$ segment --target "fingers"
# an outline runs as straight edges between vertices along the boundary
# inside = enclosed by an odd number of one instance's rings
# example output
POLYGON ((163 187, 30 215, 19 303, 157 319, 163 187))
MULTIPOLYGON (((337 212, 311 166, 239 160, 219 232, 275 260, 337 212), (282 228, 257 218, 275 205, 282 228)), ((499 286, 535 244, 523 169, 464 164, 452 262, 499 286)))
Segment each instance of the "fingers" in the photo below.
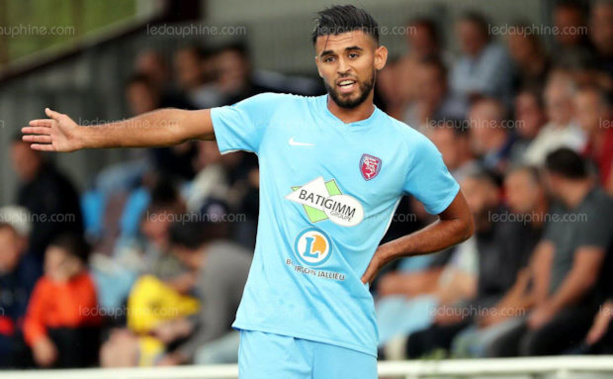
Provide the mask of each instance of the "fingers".
POLYGON ((47 144, 52 143, 52 139, 51 136, 47 135, 26 135, 21 139, 25 142, 30 142, 43 143, 47 144))
POLYGON ((54 151, 54 149, 52 145, 50 144, 32 144, 30 145, 31 149, 39 151, 54 151))
POLYGON ((48 135, 51 133, 51 129, 46 127, 23 127, 21 131, 22 131, 23 134, 33 134, 48 135))
POLYGON ((48 128, 52 127, 53 120, 47 119, 39 119, 35 120, 31 120, 29 123, 30 126, 39 127, 44 127, 48 128))
POLYGON ((45 108, 45 114, 50 118, 54 120, 59 121, 60 117, 63 116, 61 113, 54 111, 49 108, 45 108))

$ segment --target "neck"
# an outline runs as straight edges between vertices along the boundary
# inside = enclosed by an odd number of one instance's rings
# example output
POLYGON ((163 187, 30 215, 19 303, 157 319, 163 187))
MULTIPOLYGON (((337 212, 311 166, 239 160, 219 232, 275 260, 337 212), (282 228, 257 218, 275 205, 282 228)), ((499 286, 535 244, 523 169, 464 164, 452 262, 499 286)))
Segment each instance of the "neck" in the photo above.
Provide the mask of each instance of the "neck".
POLYGON ((359 121, 367 119, 371 116, 375 109, 373 101, 373 92, 372 90, 366 100, 356 107, 350 109, 341 107, 337 104, 336 104, 329 94, 327 97, 327 106, 331 113, 345 123, 350 123, 359 121))
POLYGON ((540 229, 543 224, 544 224, 545 218, 544 216, 547 214, 549 207, 548 201, 545 196, 541 196, 534 209, 535 214, 539 217, 534 217, 534 221, 532 221, 532 229, 540 229))

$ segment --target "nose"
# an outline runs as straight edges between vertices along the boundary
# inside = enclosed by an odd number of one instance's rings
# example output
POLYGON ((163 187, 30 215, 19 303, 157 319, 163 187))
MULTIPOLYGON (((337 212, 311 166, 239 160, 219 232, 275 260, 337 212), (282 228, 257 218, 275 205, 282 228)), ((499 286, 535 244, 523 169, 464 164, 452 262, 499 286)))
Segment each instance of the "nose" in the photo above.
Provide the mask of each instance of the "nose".
POLYGON ((344 58, 339 58, 338 61, 337 71, 339 75, 344 75, 348 73, 350 69, 350 66, 349 66, 344 58))

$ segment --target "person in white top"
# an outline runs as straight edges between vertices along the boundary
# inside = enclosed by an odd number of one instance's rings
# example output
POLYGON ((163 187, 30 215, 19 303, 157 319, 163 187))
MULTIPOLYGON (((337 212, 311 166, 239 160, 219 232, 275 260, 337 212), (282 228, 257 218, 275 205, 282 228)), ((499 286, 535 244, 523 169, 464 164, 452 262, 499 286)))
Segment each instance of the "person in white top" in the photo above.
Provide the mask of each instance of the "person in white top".
POLYGON ((586 140, 586 136, 574 119, 573 98, 576 91, 576 85, 569 73, 561 70, 556 70, 551 73, 546 86, 544 95, 546 107, 546 111, 549 122, 542 128, 537 136, 527 149, 524 156, 525 163, 533 165, 542 165, 547 154, 561 147, 568 147, 576 151, 580 151, 585 146, 586 140))

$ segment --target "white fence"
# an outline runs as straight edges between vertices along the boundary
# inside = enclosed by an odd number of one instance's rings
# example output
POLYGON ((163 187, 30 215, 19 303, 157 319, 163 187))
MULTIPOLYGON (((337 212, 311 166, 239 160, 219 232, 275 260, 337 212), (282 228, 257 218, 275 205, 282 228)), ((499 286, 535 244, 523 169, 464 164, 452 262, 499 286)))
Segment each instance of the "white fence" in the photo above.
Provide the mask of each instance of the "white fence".
MULTIPOLYGON (((419 379, 424 378, 496 378, 505 377, 573 379, 580 378, 613 378, 613 356, 584 357, 580 356, 563 356, 559 357, 493 359, 481 360, 404 361, 379 362, 379 378, 419 379)), ((65 370, 10 371, 0 372, 0 379, 140 379, 236 379, 238 375, 237 365, 220 365, 218 366, 187 366, 177 367, 110 369, 65 370)))

